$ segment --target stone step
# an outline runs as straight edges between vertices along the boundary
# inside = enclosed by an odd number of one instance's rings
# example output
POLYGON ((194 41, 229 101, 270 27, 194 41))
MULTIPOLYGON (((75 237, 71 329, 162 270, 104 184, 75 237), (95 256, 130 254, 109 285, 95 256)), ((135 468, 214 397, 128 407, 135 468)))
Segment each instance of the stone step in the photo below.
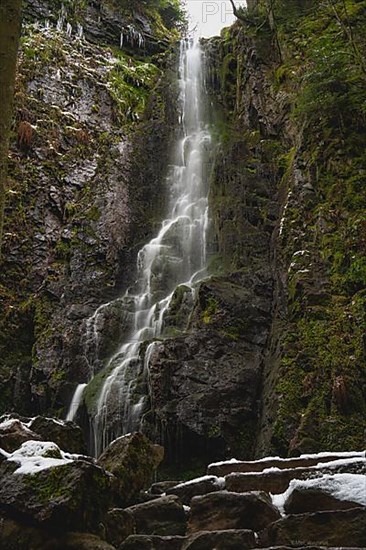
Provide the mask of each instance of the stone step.
POLYGON ((256 472, 260 472, 266 469, 273 468, 283 469, 306 468, 320 464, 334 461, 355 458, 366 459, 366 451, 361 452, 331 453, 322 453, 311 455, 304 455, 294 458, 288 458, 270 457, 253 461, 241 461, 233 460, 213 463, 208 466, 207 475, 214 475, 220 477, 224 477, 229 474, 239 472, 243 473, 256 472))
POLYGON ((272 504, 270 497, 264 492, 237 493, 224 491, 218 491, 202 496, 194 497, 191 502, 191 506, 190 515, 188 523, 188 534, 195 533, 201 531, 213 531, 235 529, 247 529, 255 531, 259 531, 263 529, 280 518, 280 513, 272 504))
POLYGON ((287 516, 275 522, 259 533, 261 547, 280 546, 288 546, 292 547, 317 545, 327 547, 366 548, 366 507, 339 511, 328 511, 287 516))
POLYGON ((226 475, 225 480, 226 490, 234 492, 244 492, 261 490, 269 493, 276 494, 283 493, 287 488, 291 480, 296 479, 306 479, 319 477, 326 474, 345 473, 351 473, 366 474, 366 458, 356 458, 345 462, 340 460, 320 468, 317 465, 304 468, 283 469, 268 471, 249 473, 233 473, 226 475))

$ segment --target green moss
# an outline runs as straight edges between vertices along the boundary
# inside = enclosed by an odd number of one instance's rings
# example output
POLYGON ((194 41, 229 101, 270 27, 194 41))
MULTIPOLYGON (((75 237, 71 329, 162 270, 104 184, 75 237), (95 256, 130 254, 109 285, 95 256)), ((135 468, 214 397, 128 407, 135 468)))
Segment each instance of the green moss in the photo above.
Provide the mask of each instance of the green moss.
POLYGON ((111 93, 118 106, 119 113, 122 121, 130 121, 135 122, 140 119, 145 109, 150 92, 157 80, 159 73, 157 66, 153 63, 138 61, 131 57, 119 52, 118 59, 109 75, 110 87, 111 93))
POLYGON ((209 324, 212 322, 212 318, 219 310, 219 304, 217 300, 213 297, 209 296, 207 300, 205 309, 202 313, 202 320, 205 325, 209 324))
POLYGON ((83 395, 83 399, 85 403, 89 415, 93 416, 97 412, 98 398, 103 386, 106 379, 111 372, 112 368, 108 368, 110 369, 105 369, 95 375, 93 379, 89 383, 85 389, 83 395))

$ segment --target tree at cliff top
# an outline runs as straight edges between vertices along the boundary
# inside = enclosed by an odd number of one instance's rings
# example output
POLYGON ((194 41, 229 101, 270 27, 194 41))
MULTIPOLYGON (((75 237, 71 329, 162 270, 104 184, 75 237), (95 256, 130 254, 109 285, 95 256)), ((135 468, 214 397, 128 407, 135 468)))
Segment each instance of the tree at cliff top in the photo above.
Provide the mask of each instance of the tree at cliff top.
POLYGON ((1 99, 0 122, 0 247, 1 243, 3 220, 6 187, 8 143, 12 113, 12 104, 14 89, 16 60, 19 41, 21 22, 21 0, 1 0, 0 7, 0 95, 1 99))

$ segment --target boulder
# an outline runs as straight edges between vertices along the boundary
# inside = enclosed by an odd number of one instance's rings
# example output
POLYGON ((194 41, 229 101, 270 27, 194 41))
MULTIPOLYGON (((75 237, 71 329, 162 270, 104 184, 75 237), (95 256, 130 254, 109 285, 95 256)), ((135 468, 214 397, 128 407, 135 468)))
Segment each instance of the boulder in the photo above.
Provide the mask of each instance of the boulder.
POLYGON ((365 548, 366 534, 366 508, 354 508, 354 509, 339 511, 327 511, 315 513, 292 515, 284 518, 269 526, 259 537, 262 542, 262 546, 269 545, 307 546, 316 545, 330 547, 354 547, 365 548))
POLYGON ((157 498, 152 501, 130 507, 125 510, 131 513, 135 521, 137 534, 153 534, 165 536, 168 535, 184 535, 186 531, 186 516, 183 506, 178 497, 171 495, 157 498))
POLYGON ((133 515, 129 511, 121 509, 112 509, 108 511, 103 520, 103 526, 105 530, 105 538, 108 542, 117 547, 129 536, 135 533, 135 521, 133 515))
POLYGON ((254 492, 241 494, 224 491, 219 491, 203 496, 194 497, 191 502, 191 512, 188 527, 189 534, 204 530, 211 531, 238 529, 250 529, 257 531, 263 529, 271 523, 279 519, 280 515, 277 509, 273 506, 269 497, 265 492, 254 492))
POLYGON ((132 433, 118 438, 109 445, 98 459, 98 464, 102 467, 110 472, 118 479, 119 491, 120 497, 124 505, 128 505, 132 503, 140 491, 148 487, 151 482, 154 472, 162 460, 164 455, 164 451, 163 447, 151 443, 145 436, 140 433, 132 433))
POLYGON ((36 416, 30 423, 30 429, 40 436, 44 440, 55 442, 61 449, 70 453, 86 454, 86 447, 81 428, 73 422, 69 421, 62 421, 58 419, 36 416))
POLYGON ((194 480, 179 484, 166 490, 166 494, 172 494, 177 495, 184 504, 189 505, 191 500, 195 496, 197 496, 206 494, 224 489, 225 485, 225 482, 223 478, 218 478, 214 476, 204 476, 204 477, 195 479, 194 480))
POLYGON ((62 449, 71 453, 77 453, 82 454, 86 452, 86 447, 84 442, 81 428, 72 422, 40 416, 32 418, 26 417, 22 417, 14 413, 3 415, 0 419, 0 447, 8 452, 12 452, 20 447, 25 441, 36 440, 51 441, 55 443, 62 449))
MULTIPOLYGON (((362 506, 361 504, 348 500, 341 500, 322 490, 314 488, 296 487, 291 493, 285 503, 284 508, 286 514, 300 514, 308 512, 312 512, 338 510, 348 509, 362 506)), ((365 479, 365 493, 366 491, 366 477, 365 479)))
MULTIPOLYGON (((0 473, 0 506, 9 516, 16 517, 23 516, 29 521, 35 521, 45 527, 58 531, 83 529, 95 531, 104 514, 110 505, 111 495, 111 477, 100 468, 90 463, 79 460, 70 462, 31 473, 25 473, 9 472, 9 464, 14 471, 14 462, 7 461, 1 464, 0 473)), ((50 463, 58 463, 59 459, 49 458, 50 463)))
POLYGON ((5 550, 52 550, 50 549, 59 550, 55 544, 52 548, 50 545, 52 541, 49 533, 39 528, 34 527, 30 525, 26 525, 21 523, 17 520, 1 515, 0 520, 0 548, 5 550))
POLYGON ((26 426, 17 418, 10 418, 1 422, 0 427, 0 448, 10 453, 17 449, 25 442, 31 440, 41 440, 41 437, 26 426))
POLYGON ((234 530, 209 531, 199 532, 196 534, 189 537, 183 545, 182 550, 245 550, 255 548, 256 544, 255 535, 253 531, 249 530, 234 530))
POLYGON ((179 536, 169 536, 165 537, 154 535, 132 535, 121 545, 119 550, 181 550, 184 542, 186 540, 185 537, 179 536))

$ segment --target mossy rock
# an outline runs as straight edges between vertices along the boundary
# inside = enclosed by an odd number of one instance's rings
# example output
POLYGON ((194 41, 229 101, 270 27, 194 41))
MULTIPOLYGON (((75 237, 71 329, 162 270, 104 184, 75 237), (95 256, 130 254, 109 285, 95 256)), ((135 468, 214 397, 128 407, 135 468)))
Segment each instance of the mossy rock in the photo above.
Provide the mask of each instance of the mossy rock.
POLYGON ((151 482, 156 469, 162 460, 164 455, 164 450, 161 446, 152 444, 145 436, 138 432, 120 437, 111 443, 98 459, 98 464, 111 473, 118 479, 119 487, 119 492, 121 499, 124 504, 132 504, 140 491, 147 488, 151 482))
POLYGON ((30 474, 9 473, 7 466, 8 460, 1 465, 0 505, 8 510, 12 515, 21 516, 55 532, 81 529, 95 532, 99 523, 106 512, 112 501, 111 476, 90 462, 80 460, 49 468, 30 474))

